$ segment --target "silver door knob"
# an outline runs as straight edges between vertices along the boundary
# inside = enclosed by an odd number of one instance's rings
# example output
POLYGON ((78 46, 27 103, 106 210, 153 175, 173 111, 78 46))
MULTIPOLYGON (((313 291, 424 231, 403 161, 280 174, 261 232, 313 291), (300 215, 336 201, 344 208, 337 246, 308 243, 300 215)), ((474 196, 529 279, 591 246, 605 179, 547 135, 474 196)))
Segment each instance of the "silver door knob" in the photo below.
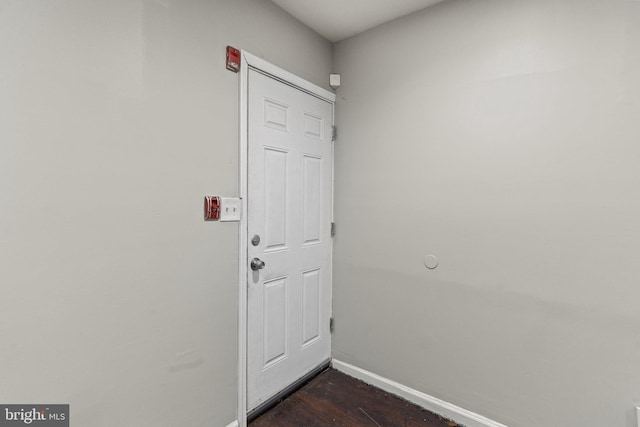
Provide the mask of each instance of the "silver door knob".
POLYGON ((253 258, 250 265, 252 271, 257 271, 264 268, 266 264, 261 260, 258 258, 253 258))

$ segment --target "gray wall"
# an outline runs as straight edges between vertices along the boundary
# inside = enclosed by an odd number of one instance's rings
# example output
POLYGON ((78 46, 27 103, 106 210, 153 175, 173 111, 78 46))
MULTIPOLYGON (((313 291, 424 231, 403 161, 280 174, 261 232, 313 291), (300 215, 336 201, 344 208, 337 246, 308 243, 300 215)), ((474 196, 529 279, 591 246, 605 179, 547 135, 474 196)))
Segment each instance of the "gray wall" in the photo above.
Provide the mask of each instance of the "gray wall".
POLYGON ((634 405, 640 403, 640 261, 640 2, 617 0, 561 1, 451 0, 337 44, 334 60, 342 79, 337 108, 339 138, 336 147, 336 218, 334 304, 334 357, 382 375, 514 427, 635 427, 634 405), (429 272, 422 260, 429 253, 440 257, 440 267, 429 272))
POLYGON ((332 64, 332 46, 267 0, 98 0, 0 0, 0 403, 71 403, 73 426, 223 426, 236 418, 237 314, 237 223, 204 223, 202 201, 204 194, 238 195, 238 75, 225 70, 225 45, 243 48, 325 87, 332 64))

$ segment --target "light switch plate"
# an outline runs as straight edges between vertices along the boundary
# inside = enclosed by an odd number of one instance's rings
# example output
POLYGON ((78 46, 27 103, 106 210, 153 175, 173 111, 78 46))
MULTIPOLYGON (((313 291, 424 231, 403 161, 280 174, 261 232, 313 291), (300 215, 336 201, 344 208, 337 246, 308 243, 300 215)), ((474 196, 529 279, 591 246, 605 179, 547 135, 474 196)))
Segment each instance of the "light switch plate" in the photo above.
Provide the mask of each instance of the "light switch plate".
POLYGON ((241 217, 241 206, 242 206, 240 198, 234 198, 220 197, 220 217, 219 221, 223 222, 227 222, 240 221, 241 217))

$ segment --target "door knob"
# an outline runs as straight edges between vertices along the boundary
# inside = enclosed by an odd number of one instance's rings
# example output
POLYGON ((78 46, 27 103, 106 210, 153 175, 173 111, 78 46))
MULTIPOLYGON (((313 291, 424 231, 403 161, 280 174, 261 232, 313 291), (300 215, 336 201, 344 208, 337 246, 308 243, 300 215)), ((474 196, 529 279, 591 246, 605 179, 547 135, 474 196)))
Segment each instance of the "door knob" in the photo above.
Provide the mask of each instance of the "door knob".
POLYGON ((264 264, 266 263, 258 258, 253 258, 250 265, 252 271, 257 271, 264 268, 266 264, 264 264))

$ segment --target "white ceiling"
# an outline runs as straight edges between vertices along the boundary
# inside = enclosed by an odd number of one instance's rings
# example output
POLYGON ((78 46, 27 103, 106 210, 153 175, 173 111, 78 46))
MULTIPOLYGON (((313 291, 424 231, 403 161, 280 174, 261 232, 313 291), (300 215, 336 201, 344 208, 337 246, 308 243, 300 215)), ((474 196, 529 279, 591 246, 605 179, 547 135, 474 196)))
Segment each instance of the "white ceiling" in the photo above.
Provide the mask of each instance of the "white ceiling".
POLYGON ((271 0, 331 42, 337 42, 381 24, 424 8, 443 0, 271 0))

